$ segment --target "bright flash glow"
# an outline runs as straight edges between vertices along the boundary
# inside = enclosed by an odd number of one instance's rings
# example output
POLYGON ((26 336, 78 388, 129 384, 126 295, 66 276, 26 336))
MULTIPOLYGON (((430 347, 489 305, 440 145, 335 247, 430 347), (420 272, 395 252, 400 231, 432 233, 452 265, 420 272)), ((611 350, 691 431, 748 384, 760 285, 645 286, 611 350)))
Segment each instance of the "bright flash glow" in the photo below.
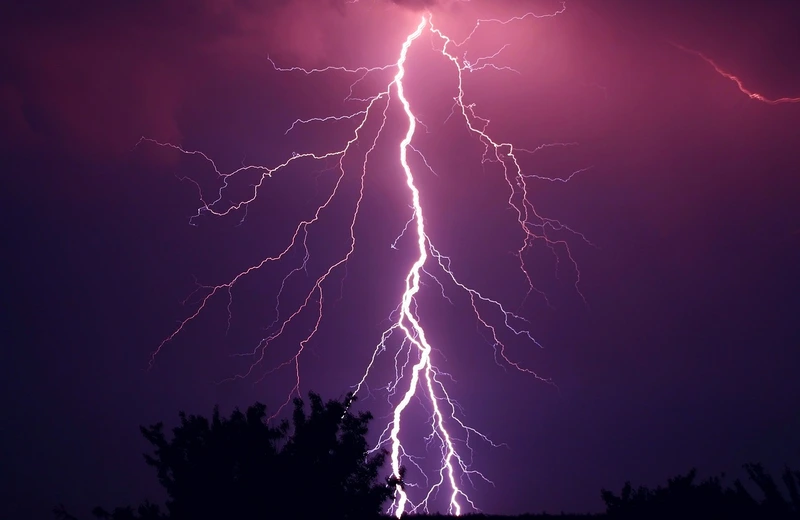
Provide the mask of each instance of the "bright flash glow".
POLYGON ((270 60, 276 71, 308 75, 337 71, 356 75, 347 100, 359 104, 361 108, 345 115, 298 119, 287 129, 287 133, 305 124, 349 120, 357 126, 341 147, 330 151, 293 153, 287 160, 273 167, 249 165, 224 174, 206 154, 142 137, 142 140, 202 158, 211 165, 222 183, 210 199, 194 180, 202 202, 193 220, 204 215, 224 216, 248 208, 268 180, 297 161, 336 161, 336 179, 331 192, 310 216, 297 224, 289 242, 282 250, 241 271, 226 283, 198 288, 201 295, 196 307, 152 353, 151 367, 161 350, 201 314, 215 295, 226 294, 230 302, 233 287, 252 273, 300 251, 304 261, 284 276, 275 311, 279 314, 268 333, 247 355, 254 360, 246 371, 229 379, 247 378, 262 366, 268 346, 283 336, 288 326, 302 314, 312 316, 313 324, 290 357, 262 374, 261 378, 284 367, 291 367, 295 374, 294 384, 276 415, 301 391, 301 358, 306 347, 317 333, 323 320, 326 283, 334 271, 343 267, 356 249, 355 225, 360 215, 369 160, 386 127, 391 103, 396 100, 402 108, 405 133, 397 145, 398 160, 410 197, 410 219, 391 245, 394 249, 407 233, 413 233, 415 246, 414 259, 408 271, 398 305, 390 316, 391 326, 382 333, 360 380, 352 387, 356 393, 369 391, 368 382, 380 355, 394 347, 394 376, 384 389, 394 409, 373 450, 388 448, 392 473, 400 479, 402 466, 415 472, 405 476, 388 511, 398 517, 404 513, 429 512, 439 492, 446 493, 449 515, 478 510, 465 488, 477 479, 492 482, 471 465, 472 440, 499 446, 462 420, 459 405, 450 395, 443 381, 450 376, 437 367, 436 353, 419 318, 417 304, 424 276, 434 282, 445 299, 445 283, 466 294, 478 324, 487 332, 497 365, 509 366, 551 383, 508 355, 499 329, 538 346, 526 320, 494 299, 458 280, 450 258, 436 248, 426 229, 425 213, 411 158, 420 157, 418 166, 431 171, 430 163, 413 144, 421 122, 406 94, 406 63, 410 49, 426 31, 447 67, 452 66, 456 79, 452 117, 458 117, 483 146, 482 164, 498 166, 509 189, 508 202, 516 217, 522 241, 515 253, 521 278, 527 285, 527 295, 536 290, 524 261, 535 240, 544 242, 556 255, 566 257, 574 269, 576 290, 580 276, 566 240, 551 238, 554 233, 569 233, 587 242, 584 236, 558 221, 538 214, 531 201, 529 184, 532 179, 565 182, 584 169, 574 172, 565 179, 551 179, 523 173, 517 154, 532 154, 549 146, 570 146, 576 143, 549 143, 532 149, 520 148, 489 136, 489 121, 476 115, 476 107, 465 100, 463 73, 491 69, 501 73, 516 73, 511 68, 493 63, 505 46, 486 56, 468 61, 459 50, 483 25, 502 24, 555 16, 565 11, 563 3, 558 11, 541 15, 529 13, 506 20, 480 19, 465 39, 457 43, 437 28, 430 13, 425 13, 402 43, 396 62, 381 67, 303 69, 298 67, 282 68, 270 60), (289 278, 305 270, 310 253, 308 243, 309 231, 321 218, 337 194, 348 171, 344 162, 364 139, 368 139, 359 171, 360 186, 349 226, 350 241, 346 252, 328 265, 314 281, 300 304, 280 318, 280 298, 289 278), (422 458, 403 447, 408 434, 406 413, 413 400, 421 402, 429 414, 426 442, 430 452, 437 451, 434 473, 418 462, 422 458), (369 75, 391 70, 395 72, 378 93, 366 98, 354 98, 354 87, 369 75), (237 202, 230 202, 229 188, 234 176, 247 172, 261 173, 248 195, 237 202), (380 123, 371 140, 362 135, 368 132, 367 122, 375 118, 380 123))

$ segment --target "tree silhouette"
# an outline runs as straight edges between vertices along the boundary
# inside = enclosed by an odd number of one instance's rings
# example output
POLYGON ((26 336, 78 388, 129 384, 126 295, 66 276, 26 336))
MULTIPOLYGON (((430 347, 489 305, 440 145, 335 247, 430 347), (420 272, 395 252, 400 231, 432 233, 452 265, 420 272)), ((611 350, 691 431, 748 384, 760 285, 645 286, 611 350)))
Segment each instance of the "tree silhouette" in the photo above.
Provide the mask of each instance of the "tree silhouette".
POLYGON ((605 489, 601 490, 601 496, 606 505, 608 518, 623 519, 643 518, 658 519, 690 517, 727 519, 732 518, 787 519, 800 519, 800 472, 785 469, 782 479, 788 491, 789 501, 785 499, 774 479, 758 464, 745 464, 744 468, 751 482, 757 486, 762 496, 761 500, 755 499, 738 479, 733 482, 733 487, 723 487, 721 477, 712 477, 696 485, 696 470, 692 469, 687 475, 670 478, 666 487, 659 486, 653 489, 641 486, 635 489, 627 481, 619 496, 605 489))
MULTIPOLYGON (((102 520, 166 520, 168 517, 162 513, 158 505, 146 501, 136 509, 130 506, 115 508, 111 513, 100 507, 94 508, 92 512, 95 517, 102 520)), ((80 520, 67 512, 63 505, 59 505, 53 511, 57 520, 80 520)))
MULTIPOLYGON (((165 516, 156 505, 146 503, 135 509, 131 507, 117 508, 110 512, 98 507, 93 512, 96 517, 109 520, 194 520, 199 518, 244 520, 258 518, 361 519, 379 516, 383 504, 390 498, 401 481, 389 478, 381 484, 378 477, 387 453, 380 450, 371 453, 365 438, 372 415, 365 411, 355 415, 349 410, 355 396, 349 395, 342 401, 323 401, 319 395, 310 392, 308 413, 303 399, 295 398, 291 423, 285 420, 276 426, 268 424, 265 405, 257 402, 243 413, 237 408, 227 419, 215 408, 210 420, 202 416, 179 413, 180 424, 172 430, 172 438, 168 440, 163 423, 141 428, 141 432, 154 449, 153 453, 144 455, 146 463, 155 468, 159 481, 168 494, 165 516)), ((75 520, 61 507, 53 512, 62 520, 75 520)))

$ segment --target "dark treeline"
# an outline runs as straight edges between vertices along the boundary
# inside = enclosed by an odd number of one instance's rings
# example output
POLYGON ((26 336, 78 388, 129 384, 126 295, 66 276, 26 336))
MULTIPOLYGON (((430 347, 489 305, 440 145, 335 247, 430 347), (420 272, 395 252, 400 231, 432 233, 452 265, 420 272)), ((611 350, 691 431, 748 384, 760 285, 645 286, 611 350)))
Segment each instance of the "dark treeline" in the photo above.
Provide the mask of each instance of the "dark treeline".
MULTIPOLYGON (((364 520, 381 518, 387 504, 403 481, 382 475, 386 451, 369 452, 366 437, 371 416, 368 412, 353 414, 350 410, 354 397, 324 402, 318 394, 309 393, 309 410, 303 400, 295 398, 292 419, 275 425, 268 422, 265 405, 257 403, 243 412, 236 410, 228 417, 222 417, 216 407, 211 418, 180 413, 180 422, 169 439, 161 422, 140 430, 154 450, 144 456, 146 463, 153 468, 168 497, 165 506, 146 502, 136 507, 96 508, 91 512, 95 518, 109 520, 194 520, 207 519, 244 520, 267 519, 364 520)), ((627 482, 618 494, 602 489, 600 494, 606 506, 606 513, 590 515, 521 515, 513 517, 466 515, 474 519, 533 518, 585 519, 590 518, 629 519, 752 519, 767 520, 800 519, 800 472, 785 468, 779 483, 758 464, 745 464, 744 468, 752 493, 739 479, 725 486, 723 475, 698 481, 696 471, 668 479, 666 485, 654 488, 636 487, 627 482)), ((59 505, 53 512, 58 520, 79 520, 59 505)), ((439 515, 413 515, 419 519, 443 517, 439 515)))

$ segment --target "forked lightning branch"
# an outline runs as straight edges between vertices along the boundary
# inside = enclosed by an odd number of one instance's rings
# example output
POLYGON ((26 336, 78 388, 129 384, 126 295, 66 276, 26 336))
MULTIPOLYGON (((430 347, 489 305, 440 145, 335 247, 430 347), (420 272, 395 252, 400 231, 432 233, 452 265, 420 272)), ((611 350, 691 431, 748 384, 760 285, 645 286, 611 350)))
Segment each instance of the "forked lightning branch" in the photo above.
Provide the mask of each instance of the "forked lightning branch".
MULTIPOLYGON (((352 68, 333 66, 315 69, 281 66, 270 60, 275 69, 287 74, 306 75, 336 72, 354 75, 348 102, 359 106, 351 112, 296 120, 286 131, 296 131, 305 124, 349 120, 356 126, 337 149, 296 151, 273 166, 245 166, 223 174, 205 153, 145 138, 149 142, 203 158, 218 175, 219 185, 208 195, 196 182, 201 201, 195 217, 229 215, 257 201, 273 176, 284 174, 290 164, 302 162, 335 161, 335 183, 320 205, 295 226, 290 240, 272 255, 247 267, 225 283, 203 287, 196 307, 152 353, 151 367, 162 349, 205 311, 212 298, 233 299, 232 289, 257 270, 266 269, 296 251, 309 256, 309 230, 328 215, 325 210, 336 199, 346 176, 357 176, 360 185, 349 223, 349 243, 346 251, 328 265, 318 277, 311 279, 300 303, 276 322, 250 353, 254 360, 247 370, 230 379, 266 377, 280 369, 294 371, 294 382, 281 409, 300 393, 305 350, 324 324, 325 296, 337 283, 328 283, 357 250, 356 224, 362 217, 365 181, 371 170, 370 158, 379 143, 390 138, 383 136, 388 124, 403 128, 402 136, 392 145, 410 209, 399 235, 414 240, 402 292, 396 295, 396 306, 389 316, 391 325, 378 337, 360 381, 341 382, 353 386, 354 393, 364 392, 371 379, 386 381, 387 373, 377 374, 376 359, 390 355, 394 364, 390 385, 384 386, 393 410, 374 447, 389 451, 392 475, 403 480, 388 511, 398 517, 405 513, 434 511, 434 502, 446 504, 446 513, 455 514, 479 510, 470 495, 481 481, 493 483, 472 464, 472 451, 476 443, 499 446, 463 420, 457 403, 449 396, 446 373, 439 368, 445 360, 437 358, 438 347, 432 344, 419 316, 417 302, 425 278, 430 280, 441 298, 449 291, 462 291, 498 365, 515 368, 545 382, 551 382, 509 355, 501 337, 510 337, 540 347, 527 320, 489 294, 462 283, 458 276, 459 259, 452 259, 437 247, 428 229, 418 183, 419 176, 430 173, 429 162, 413 144, 424 137, 413 101, 406 94, 406 67, 411 46, 432 43, 439 65, 454 71, 452 117, 460 118, 482 151, 482 163, 507 185, 508 204, 517 221, 519 241, 515 254, 521 279, 527 283, 528 293, 536 291, 526 261, 534 242, 544 241, 555 254, 573 264, 576 289, 580 275, 564 236, 587 239, 560 222, 539 214, 531 201, 532 181, 551 180, 523 172, 519 158, 548 146, 566 146, 573 143, 552 143, 524 149, 492 137, 488 120, 478 115, 475 104, 467 99, 463 75, 491 68, 497 73, 515 73, 500 62, 506 41, 481 58, 468 60, 462 48, 482 27, 515 23, 540 23, 565 11, 563 5, 556 11, 544 14, 525 13, 510 19, 479 19, 464 38, 456 42, 438 28, 430 11, 422 14, 398 47, 396 62, 384 66, 352 68), (275 341, 291 342, 285 330, 301 316, 312 319, 310 332, 294 344, 293 354, 274 366, 265 366, 265 354, 275 341), (413 431, 426 430, 426 453, 410 453, 404 446, 412 401, 421 401, 429 415, 423 424, 413 424, 413 431), (248 195, 230 204, 232 179, 246 172, 259 175, 248 195), (353 88, 380 72, 393 73, 375 93, 365 98, 353 98, 353 88), (357 170, 345 166, 347 158, 355 154, 356 146, 366 150, 357 170), (400 118, 390 117, 392 105, 402 108, 400 118)), ((280 287, 285 287, 290 277, 302 275, 302 268, 287 272, 280 287)), ((390 236, 387 246, 397 247, 398 239, 390 236)))

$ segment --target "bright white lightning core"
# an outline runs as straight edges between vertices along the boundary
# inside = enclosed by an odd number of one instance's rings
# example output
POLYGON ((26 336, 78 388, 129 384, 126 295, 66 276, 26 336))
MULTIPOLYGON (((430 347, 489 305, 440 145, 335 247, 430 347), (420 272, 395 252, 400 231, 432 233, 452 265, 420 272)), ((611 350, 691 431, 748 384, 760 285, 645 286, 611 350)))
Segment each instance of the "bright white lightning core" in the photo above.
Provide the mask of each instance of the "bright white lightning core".
POLYGON ((426 230, 425 213, 408 153, 414 152, 429 169, 428 162, 413 145, 419 120, 405 92, 406 61, 410 47, 427 31, 434 42, 434 47, 454 68, 457 78, 452 115, 461 117, 472 135, 484 145, 482 163, 498 164, 509 189, 508 203, 516 214, 523 241, 516 253, 521 273, 528 285, 528 294, 535 289, 525 265, 525 253, 537 239, 545 242, 555 254, 566 255, 577 273, 576 288, 580 276, 566 241, 550 237, 555 232, 568 232, 587 239, 556 220, 539 216, 529 198, 529 180, 544 178, 523 173, 516 153, 533 153, 547 146, 566 146, 573 143, 556 143, 529 150, 494 140, 487 131, 489 121, 475 115, 475 105, 465 102, 462 73, 485 69, 508 70, 491 62, 505 47, 491 55, 469 62, 455 52, 474 35, 481 23, 505 24, 529 18, 552 17, 564 11, 564 5, 558 11, 544 15, 526 14, 507 20, 479 20, 466 38, 457 44, 435 26, 430 12, 421 16, 415 29, 404 39, 396 63, 380 67, 351 69, 336 66, 321 69, 281 68, 270 60, 277 71, 312 74, 336 70, 358 75, 348 100, 359 103, 364 107, 350 114, 295 121, 287 132, 305 123, 350 120, 358 123, 353 133, 342 147, 334 151, 295 153, 276 167, 244 166, 230 173, 221 173, 212 160, 203 153, 143 138, 143 140, 201 157, 212 165, 222 182, 212 201, 207 199, 197 184, 202 204, 194 218, 206 214, 222 216, 244 208, 255 201, 268 179, 296 161, 337 159, 337 179, 330 194, 311 216, 297 224, 289 244, 279 253, 245 269, 224 284, 203 287, 197 308, 158 346, 151 359, 151 366, 159 352, 205 309, 209 300, 221 292, 231 297, 233 287, 251 273, 286 257, 292 250, 303 252, 304 263, 284 276, 281 293, 289 278, 304 270, 309 256, 308 229, 322 219, 322 214, 336 196, 346 174, 345 159, 362 139, 368 119, 379 118, 380 125, 363 157, 359 173, 360 189, 350 223, 350 244, 346 253, 326 267, 298 306, 274 322, 269 332, 249 354, 255 359, 247 371, 230 379, 248 378, 264 359, 267 348, 285 333, 286 328, 301 314, 314 315, 314 325, 291 357, 262 376, 291 365, 294 369, 296 381, 281 409, 300 393, 302 354, 319 329, 323 316, 325 286, 334 271, 345 265, 356 249, 355 225, 359 217, 368 163, 387 123, 389 106, 395 99, 402 107, 407 131, 395 148, 410 196, 412 216, 400 234, 415 233, 415 258, 405 277, 405 287, 391 316, 392 325, 384 331, 359 382, 354 387, 355 394, 364 390, 378 357, 389 349, 396 335, 395 378, 386 388, 394 412, 373 449, 389 448, 392 475, 403 480, 388 511, 399 518, 403 513, 430 512, 433 501, 441 491, 447 494, 447 513, 458 515, 466 509, 478 511, 465 489, 476 478, 492 483, 471 465, 471 438, 498 446, 459 418, 457 403, 450 396, 433 359, 434 350, 419 319, 416 302, 424 275, 436 282, 444 295, 445 285, 431 273, 438 269, 443 279, 467 295, 478 323, 489 335, 496 361, 550 382, 509 357, 497 331, 500 327, 538 346, 524 318, 506 309, 501 303, 460 282, 448 258, 435 247, 426 230), (426 403, 429 413, 427 446, 438 445, 435 475, 429 474, 403 446, 403 418, 413 398, 426 403), (385 88, 373 96, 359 99, 352 96, 354 86, 372 72, 396 70, 385 88), (261 172, 248 197, 233 203, 223 203, 233 177, 246 171, 261 172), (411 468, 422 481, 402 475, 401 467, 411 468))

